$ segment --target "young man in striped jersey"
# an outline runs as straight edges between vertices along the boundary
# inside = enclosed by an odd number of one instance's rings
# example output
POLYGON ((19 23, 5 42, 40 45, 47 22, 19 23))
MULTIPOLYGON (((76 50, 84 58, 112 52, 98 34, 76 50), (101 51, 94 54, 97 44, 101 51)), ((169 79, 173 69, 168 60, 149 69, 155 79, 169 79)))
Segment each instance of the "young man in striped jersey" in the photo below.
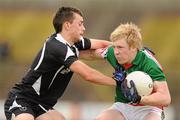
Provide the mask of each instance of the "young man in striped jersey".
POLYGON ((13 116, 13 120, 65 120, 64 116, 53 108, 57 101, 63 94, 74 72, 82 76, 86 80, 97 84, 112 85, 116 85, 115 81, 111 78, 106 76, 99 72, 91 68, 79 60, 78 59, 80 50, 92 49, 96 49, 108 46, 110 42, 99 40, 89 39, 82 37, 85 30, 83 23, 83 19, 82 14, 79 10, 71 7, 61 7, 57 12, 53 20, 53 23, 56 33, 52 34, 45 42, 42 48, 37 55, 32 64, 29 70, 25 76, 20 83, 15 84, 15 85, 10 92, 6 101, 5 102, 5 113, 7 120, 11 120, 13 116))
POLYGON ((115 29, 111 34, 110 38, 113 43, 114 44, 106 49, 100 49, 96 50, 97 55, 104 58, 113 66, 115 70, 114 77, 116 79, 117 83, 115 99, 115 103, 111 107, 100 114, 96 119, 97 120, 154 120, 161 120, 161 114, 163 111, 163 107, 170 104, 171 99, 166 79, 161 66, 150 51, 146 49, 142 49, 142 39, 139 28, 135 24, 122 24, 115 29), (135 85, 130 87, 129 89, 123 89, 127 87, 125 80, 126 75, 134 71, 141 71, 145 72, 150 75, 153 80, 153 92, 151 95, 140 97, 136 91, 135 85))

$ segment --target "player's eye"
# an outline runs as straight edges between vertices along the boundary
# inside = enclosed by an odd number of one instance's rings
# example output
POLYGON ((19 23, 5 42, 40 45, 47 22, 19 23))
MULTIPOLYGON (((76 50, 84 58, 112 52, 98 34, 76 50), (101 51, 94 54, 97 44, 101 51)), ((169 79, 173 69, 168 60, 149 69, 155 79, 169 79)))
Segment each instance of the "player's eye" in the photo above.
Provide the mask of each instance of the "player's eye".
POLYGON ((80 21, 79 26, 83 26, 84 24, 85 23, 81 22, 80 21))
POLYGON ((113 46, 113 48, 119 49, 123 48, 120 46, 113 46))
POLYGON ((121 49, 123 47, 119 46, 115 46, 118 48, 116 49, 121 49))

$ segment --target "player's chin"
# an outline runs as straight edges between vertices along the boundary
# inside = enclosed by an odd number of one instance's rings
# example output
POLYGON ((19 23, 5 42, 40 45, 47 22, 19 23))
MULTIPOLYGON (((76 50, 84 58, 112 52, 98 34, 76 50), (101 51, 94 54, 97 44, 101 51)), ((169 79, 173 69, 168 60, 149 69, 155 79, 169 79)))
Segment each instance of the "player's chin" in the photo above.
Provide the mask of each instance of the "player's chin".
POLYGON ((126 63, 125 61, 119 60, 118 59, 118 63, 122 65, 126 63))
POLYGON ((76 38, 76 42, 82 41, 81 40, 82 36, 80 36, 76 38))
POLYGON ((78 37, 79 42, 82 38, 84 36, 82 35, 84 34, 80 34, 78 37))
POLYGON ((84 34, 80 34, 79 38, 80 37, 81 38, 84 34))

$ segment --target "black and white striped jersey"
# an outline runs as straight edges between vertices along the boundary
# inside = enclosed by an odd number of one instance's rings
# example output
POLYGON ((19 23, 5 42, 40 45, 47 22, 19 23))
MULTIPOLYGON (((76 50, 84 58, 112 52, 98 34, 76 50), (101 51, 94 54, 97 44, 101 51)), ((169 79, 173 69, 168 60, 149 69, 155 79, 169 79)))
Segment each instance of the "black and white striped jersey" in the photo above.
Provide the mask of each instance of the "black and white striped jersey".
POLYGON ((82 38, 82 40, 72 46, 59 34, 53 34, 46 40, 43 47, 39 52, 33 62, 29 70, 21 82, 18 83, 13 87, 12 92, 14 93, 18 93, 18 94, 28 98, 28 99, 33 101, 35 100, 49 105, 53 105, 56 103, 58 98, 61 97, 65 90, 73 74, 73 73, 69 68, 72 63, 78 59, 80 49, 81 50, 90 49, 91 45, 91 44, 90 40, 86 38, 82 38))

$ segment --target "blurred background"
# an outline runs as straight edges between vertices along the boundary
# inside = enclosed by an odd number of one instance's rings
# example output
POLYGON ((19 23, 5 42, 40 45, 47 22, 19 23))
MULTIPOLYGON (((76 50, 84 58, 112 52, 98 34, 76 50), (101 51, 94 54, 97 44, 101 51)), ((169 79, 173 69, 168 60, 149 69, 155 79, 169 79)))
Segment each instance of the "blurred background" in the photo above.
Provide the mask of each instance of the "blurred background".
MULTIPOLYGON (((4 120, 3 105, 4 99, 5 99, 10 88, 24 76, 37 52, 42 47, 43 43, 48 36, 54 32, 52 21, 54 15, 58 8, 64 6, 70 6, 78 8, 83 12, 86 30, 85 36, 91 38, 96 38, 109 40, 110 33, 121 23, 133 22, 141 28, 141 32, 143 36, 143 40, 144 46, 150 47, 156 54, 156 56, 164 68, 172 98, 172 104, 165 110, 167 114, 166 120, 180 120, 180 68, 180 55, 178 54, 180 42, 180 0, 0 0, 0 115, 0 119, 4 120)), ((68 120, 88 120, 92 119, 104 109, 109 107, 112 105, 115 91, 113 87, 97 85, 83 81, 81 77, 75 74, 63 96, 55 107, 62 112, 68 120)), ((100 71, 109 76, 111 76, 113 70, 109 64, 101 60, 82 60, 92 67, 100 71)))

